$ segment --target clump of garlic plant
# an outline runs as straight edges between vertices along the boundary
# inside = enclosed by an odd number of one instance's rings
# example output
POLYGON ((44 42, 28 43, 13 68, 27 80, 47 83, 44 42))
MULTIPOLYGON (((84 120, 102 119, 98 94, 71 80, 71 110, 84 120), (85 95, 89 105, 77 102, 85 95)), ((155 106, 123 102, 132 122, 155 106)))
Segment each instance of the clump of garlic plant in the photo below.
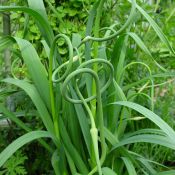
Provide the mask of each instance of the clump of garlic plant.
MULTIPOLYGON (((23 59, 28 71, 30 78, 22 80, 15 78, 8 78, 1 81, 12 84, 24 90, 34 104, 39 115, 43 123, 45 130, 32 131, 31 128, 6 108, 3 103, 0 103, 0 110, 4 115, 26 131, 26 134, 16 139, 0 153, 0 167, 19 149, 26 144, 34 140, 38 140, 52 155, 51 161, 55 174, 60 175, 64 174, 69 175, 83 174, 116 175, 127 174, 131 175, 142 174, 159 174, 154 165, 164 166, 156 162, 150 161, 138 153, 132 151, 132 144, 142 142, 158 144, 171 149, 175 149, 175 131, 157 115, 153 112, 154 108, 154 78, 159 77, 174 76, 174 73, 168 73, 154 58, 149 50, 139 36, 131 30, 133 25, 137 25, 135 21, 136 14, 141 14, 148 22, 162 42, 166 45, 170 52, 174 55, 174 51, 166 37, 152 18, 137 4, 136 0, 128 1, 131 5, 131 10, 129 16, 124 24, 117 31, 115 23, 105 28, 100 29, 100 22, 105 1, 101 0, 97 1, 90 12, 87 24, 86 36, 81 40, 79 35, 73 35, 72 41, 69 37, 64 34, 59 34, 54 36, 52 29, 49 24, 43 2, 42 0, 28 0, 29 7, 4 7, 0 7, 0 12, 15 11, 21 11, 30 15, 34 18, 43 38, 43 46, 48 57, 47 64, 43 64, 40 59, 37 52, 30 42, 24 39, 10 36, 0 38, 0 46, 1 50, 12 44, 18 45, 19 50, 18 55, 23 59), (160 70, 161 74, 153 74, 151 69, 146 63, 139 61, 130 62, 126 65, 126 54, 130 39, 134 40, 137 45, 150 59, 160 70), (146 68, 148 75, 136 82, 127 85, 123 87, 125 70, 134 65, 138 65, 146 68), (146 118, 154 123, 157 129, 151 128, 136 130, 129 130, 135 121, 146 118), (60 39, 65 39, 69 53, 67 61, 63 63, 57 48, 57 41, 60 39), (141 95, 150 101, 150 109, 135 103, 135 97, 141 95), (141 85, 139 92, 133 92, 129 97, 127 94, 132 87, 141 85), (113 44, 111 54, 106 54, 107 46, 108 41, 113 44), (143 117, 132 117, 132 110, 140 113, 143 117), (143 93, 143 88, 150 84, 149 94, 143 93), (50 142, 53 142, 53 148, 43 138, 50 138, 50 142), (101 35, 101 31, 106 31, 104 36, 101 35)), ((175 173, 175 171, 166 168, 161 174, 175 173)))

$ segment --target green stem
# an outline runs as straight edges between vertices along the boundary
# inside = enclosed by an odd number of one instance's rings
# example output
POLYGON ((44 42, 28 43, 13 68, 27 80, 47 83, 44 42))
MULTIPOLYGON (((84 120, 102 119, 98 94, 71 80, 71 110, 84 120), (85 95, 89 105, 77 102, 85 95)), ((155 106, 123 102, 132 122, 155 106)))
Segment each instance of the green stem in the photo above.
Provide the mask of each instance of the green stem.
MULTIPOLYGON (((99 37, 100 25, 100 21, 102 13, 102 11, 105 0, 101 0, 97 10, 97 13, 95 21, 94 32, 94 37, 98 37, 97 38, 99 37)), ((94 58, 98 57, 98 43, 94 43, 94 58)))
POLYGON ((55 101, 53 88, 53 82, 61 82, 68 74, 72 67, 73 59, 73 47, 70 40, 66 35, 62 34, 59 34, 54 38, 53 43, 50 50, 49 65, 49 86, 50 90, 51 106, 53 120, 55 132, 58 139, 60 138, 59 134, 59 130, 58 117, 56 113, 55 106, 55 101), (60 37, 64 38, 68 45, 69 53, 69 60, 66 71, 65 72, 62 76, 57 79, 55 79, 56 73, 57 75, 62 67, 62 65, 57 68, 55 73, 52 75, 53 65, 53 60, 56 47, 56 43, 57 41, 60 37), (52 76, 54 75, 54 77, 52 76))
MULTIPOLYGON (((102 13, 102 11, 105 0, 100 0, 99 7, 98 5, 97 12, 94 27, 94 37, 98 37, 97 38, 99 37, 100 25, 100 21, 102 13)), ((91 103, 91 110, 94 117, 95 119, 96 117, 96 99, 94 99, 91 103)), ((94 59, 98 57, 98 50, 99 44, 100 43, 96 42, 94 44, 94 59)), ((94 95, 96 91, 96 88, 95 83, 93 80, 92 87, 92 94, 94 95)), ((96 64, 95 64, 93 68, 94 71, 97 72, 98 72, 98 68, 96 64)))
POLYGON ((146 68, 148 71, 150 76, 151 88, 150 90, 151 96, 151 107, 153 112, 154 110, 154 83, 153 78, 151 78, 152 77, 152 73, 150 68, 149 67, 149 66, 142 62, 132 62, 130 63, 124 67, 122 71, 121 70, 121 75, 123 75, 125 70, 129 67, 133 65, 138 64, 143 65, 145 68, 146 66, 146 68))
MULTIPOLYGON (((49 89, 50 93, 51 105, 51 111, 53 120, 54 126, 56 136, 60 141, 59 131, 58 124, 58 120, 56 115, 55 106, 55 102, 53 88, 52 76, 53 62, 54 51, 56 50, 52 49, 50 50, 49 65, 49 89)), ((55 39, 52 46, 53 48, 55 44, 55 39)))
MULTIPOLYGON (((91 127, 90 131, 92 139, 93 146, 95 155, 96 162, 97 164, 99 175, 103 175, 102 174, 101 166, 99 156, 98 141, 98 131, 95 124, 94 118, 90 109, 88 105, 85 101, 77 85, 77 83, 75 84, 76 86, 76 90, 78 95, 82 101, 87 111, 90 118, 91 123, 91 127)), ((93 160, 93 157, 90 158, 93 160)))

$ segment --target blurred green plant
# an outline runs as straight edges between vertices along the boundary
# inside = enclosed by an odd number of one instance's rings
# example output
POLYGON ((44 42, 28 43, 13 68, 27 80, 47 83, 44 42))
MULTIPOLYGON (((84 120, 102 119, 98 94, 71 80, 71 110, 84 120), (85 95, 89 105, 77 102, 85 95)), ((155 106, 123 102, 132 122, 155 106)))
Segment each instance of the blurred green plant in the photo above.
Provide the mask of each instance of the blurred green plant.
POLYGON ((27 157, 20 151, 18 151, 12 156, 11 157, 2 167, 2 170, 0 170, 0 174, 2 175, 6 174, 7 175, 26 175, 27 173, 24 167, 24 163, 26 159, 27 161, 27 157))

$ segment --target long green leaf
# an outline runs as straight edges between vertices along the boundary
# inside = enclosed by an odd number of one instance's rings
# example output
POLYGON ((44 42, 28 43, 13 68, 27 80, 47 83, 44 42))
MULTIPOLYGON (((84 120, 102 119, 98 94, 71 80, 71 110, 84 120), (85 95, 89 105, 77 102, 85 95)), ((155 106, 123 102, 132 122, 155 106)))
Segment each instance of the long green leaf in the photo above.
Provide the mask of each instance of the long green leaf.
POLYGON ((70 138, 68 134, 63 121, 62 118, 59 118, 60 128, 60 133, 64 146, 69 154, 71 158, 74 162, 76 166, 81 173, 88 173, 88 169, 87 169, 86 165, 82 159, 82 157, 81 157, 76 149, 71 142, 70 138))
POLYGON ((138 159, 143 165, 151 174, 155 174, 156 172, 151 165, 150 162, 142 158, 138 158, 138 159))
POLYGON ((159 129, 152 129, 146 128, 148 129, 141 129, 134 132, 129 133, 131 132, 125 134, 124 138, 125 137, 126 138, 137 135, 142 134, 155 134, 165 136, 167 135, 161 130, 159 129))
MULTIPOLYGON (((157 24, 148 14, 149 13, 146 13, 137 3, 136 7, 139 11, 147 20, 155 31, 158 36, 163 43, 165 44, 172 54, 175 54, 175 52, 166 36, 165 35, 162 31, 161 29, 157 24)), ((132 2, 130 0, 128 1, 132 2)))
POLYGON ((154 174, 155 175, 174 175, 175 174, 175 170, 172 170, 168 171, 161 172, 154 174))
POLYGON ((0 167, 2 167, 2 166, 13 154, 14 153, 20 148, 24 145, 36 139, 43 138, 43 137, 52 138, 52 137, 48 132, 44 131, 34 131, 30 132, 20 137, 14 141, 8 146, 0 153, 0 167))
POLYGON ((15 85, 23 89, 29 96, 32 100, 37 109, 44 124, 47 129, 50 133, 54 133, 54 129, 52 119, 51 121, 51 117, 46 107, 37 90, 34 85, 31 84, 23 80, 19 80, 11 78, 6 78, 8 79, 3 80, 3 82, 10 83, 15 85))
MULTIPOLYGON (((101 1, 97 0, 94 4, 91 10, 90 11, 87 24, 86 29, 86 36, 91 36, 92 30, 93 30, 94 20, 98 6, 100 2, 101 1)), ((89 41, 85 43, 85 60, 87 61, 91 59, 91 49, 92 43, 89 41)), ((91 96, 91 92, 92 88, 91 90, 92 84, 92 78, 88 76, 84 77, 86 78, 87 91, 89 96, 91 96)))
POLYGON ((149 119, 159 127, 160 127, 162 131, 164 131, 171 140, 173 144, 174 143, 175 145, 175 139, 174 141, 175 135, 175 131, 165 122, 157 115, 148 109, 138 104, 131 102, 124 101, 120 102, 111 103, 114 105, 122 105, 130 108, 135 110, 143 115, 149 119))
POLYGON ((151 53, 148 49, 144 43, 139 37, 136 33, 130 32, 126 33, 133 38, 137 44, 142 50, 143 51, 149 56, 152 60, 161 70, 165 71, 167 70, 163 68, 154 58, 151 53))
POLYGON ((134 136, 133 136, 122 140, 118 143, 112 148, 112 151, 119 147, 129 144, 142 142, 149 143, 158 144, 175 150, 175 146, 172 142, 168 137, 152 134, 142 134, 134 136))
POLYGON ((34 10, 38 12, 45 20, 46 21, 48 21, 46 10, 44 6, 43 0, 36 0, 38 1, 34 0, 27 0, 28 2, 29 7, 34 10))
MULTIPOLYGON (((28 127, 25 123, 16 116, 17 115, 7 109, 4 105, 0 103, 0 112, 1 112, 6 116, 3 118, 7 118, 14 122, 16 125, 28 132, 32 131, 32 129, 28 127)), ((43 147, 44 146, 49 152, 52 152, 52 148, 50 148, 50 147, 44 140, 40 139, 39 140, 39 141, 43 147)), ((19 114, 23 116, 27 114, 21 113, 18 112, 18 116, 19 114)), ((1 120, 1 116, 0 118, 1 120)))
MULTIPOLYGON (((91 155, 91 147, 92 149, 91 145, 92 145, 91 141, 90 128, 88 122, 88 118, 87 120, 86 114, 84 110, 84 109, 81 104, 74 104, 75 109, 79 123, 82 131, 83 137, 85 141, 89 155, 91 155)), ((77 95, 76 94, 73 90, 74 89, 70 88, 71 94, 74 99, 78 99, 77 95)))
POLYGON ((28 127, 19 119, 11 112, 6 109, 3 104, 0 103, 0 112, 4 113, 9 119, 13 121, 21 128, 29 132, 30 131, 32 130, 28 127))
POLYGON ((14 38, 16 41, 20 49, 22 56, 27 67, 31 77, 34 82, 35 85, 37 89, 48 108, 50 110, 50 104, 49 87, 49 82, 47 78, 47 74, 45 69, 41 62, 39 57, 36 51, 30 42, 27 41, 23 39, 18 38, 14 38))
POLYGON ((136 171, 135 170, 133 163, 130 161, 132 160, 130 160, 126 157, 122 157, 122 159, 124 162, 128 171, 128 174, 131 175, 137 175, 136 171))
MULTIPOLYGON (((122 45, 120 45, 121 49, 118 56, 118 61, 117 65, 114 65, 118 67, 115 67, 116 71, 114 75, 116 79, 115 78, 116 82, 120 85, 119 86, 122 84, 121 79, 122 73, 121 69, 122 71, 124 66, 126 56, 127 48, 128 39, 128 35, 126 35, 123 39, 122 37, 123 41, 122 39, 122 45)), ((129 27, 128 31, 129 33, 129 29, 130 29, 129 27)))
POLYGON ((63 117, 65 122, 66 120, 67 126, 68 132, 73 144, 76 148, 79 153, 81 153, 82 149, 82 135, 81 135, 79 122, 77 118, 75 108, 74 110, 74 105, 66 101, 63 101, 63 117), (75 129, 76 127, 76 131, 75 129))
POLYGON ((42 64, 38 55, 31 43, 26 40, 14 37, 4 37, 0 39, 0 44, 5 45, 6 45, 7 41, 9 43, 13 43, 17 42, 18 45, 20 49, 22 56, 27 67, 30 75, 34 83, 46 105, 49 110, 51 109, 50 102, 49 82, 47 78, 47 73, 45 68, 42 64))
POLYGON ((115 145, 119 143, 119 141, 117 137, 113 134, 105 127, 104 130, 104 134, 106 139, 113 145, 115 145))

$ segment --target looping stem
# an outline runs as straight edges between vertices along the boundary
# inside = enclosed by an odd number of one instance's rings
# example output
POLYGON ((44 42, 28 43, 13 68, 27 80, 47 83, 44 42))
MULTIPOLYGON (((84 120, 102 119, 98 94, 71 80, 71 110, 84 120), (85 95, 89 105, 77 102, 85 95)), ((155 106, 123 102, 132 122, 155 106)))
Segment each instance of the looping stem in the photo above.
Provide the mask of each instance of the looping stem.
MULTIPOLYGON (((91 120, 91 134, 94 147, 95 155, 99 174, 101 174, 101 168, 100 163, 101 165, 104 161, 106 156, 106 146, 104 132, 104 128, 103 113, 101 96, 100 85, 100 81, 96 72, 88 68, 84 68, 84 66, 85 66, 93 62, 93 63, 97 61, 98 60, 89 60, 92 62, 86 62, 81 65, 77 70, 68 75, 63 84, 62 89, 62 93, 63 97, 70 102, 75 104, 76 100, 69 98, 68 99, 67 90, 68 84, 72 82, 71 80, 73 79, 75 83, 75 89, 80 99, 79 101, 84 104, 85 107, 88 113, 91 120), (81 79, 77 77, 83 74, 83 73, 87 73, 93 76, 96 86, 96 94, 95 98, 97 98, 97 115, 99 123, 99 127, 100 137, 102 152, 101 159, 99 160, 98 142, 98 138, 97 135, 93 134, 96 129, 95 122, 93 116, 89 107, 87 104, 87 99, 84 99, 78 87, 77 82, 77 81, 81 79)), ((99 63, 99 58, 98 61, 99 63)))
MULTIPOLYGON (((56 42, 60 37, 64 38, 68 46, 69 54, 69 60, 67 64, 66 62, 67 68, 65 72, 62 76, 57 79, 55 77, 65 65, 65 63, 59 66, 53 73, 52 77, 52 81, 56 83, 59 82, 60 82, 65 79, 65 78, 69 73, 72 67, 73 61, 73 47, 71 42, 69 38, 70 37, 65 36, 67 35, 62 34, 58 34, 55 38, 52 45, 50 52, 50 61, 53 60, 54 53, 56 48, 56 42)), ((51 69, 50 71, 52 71, 51 69)))
POLYGON ((90 40, 98 42, 110 41, 109 40, 113 39, 123 32, 131 23, 133 20, 135 16, 136 6, 136 0, 132 0, 132 5, 130 14, 127 20, 123 26, 117 31, 111 35, 107 37, 101 38, 97 37, 87 36, 83 39, 81 45, 80 43, 79 47, 83 44, 90 40))
MULTIPOLYGON (((103 59, 97 58, 95 59, 89 60, 81 64, 77 69, 77 71, 82 69, 83 68, 90 66, 93 64, 104 64, 106 66, 106 70, 109 75, 108 79, 106 83, 101 89, 99 87, 100 93, 102 93, 108 88, 111 83, 113 79, 114 73, 114 69, 112 65, 109 61, 103 59)), ((81 104, 82 102, 81 100, 73 99, 68 96, 69 95, 64 93, 65 97, 66 100, 72 103, 77 104, 81 104)), ((98 97, 96 96, 98 95, 92 95, 92 96, 85 99, 86 102, 89 102, 98 97)), ((63 84, 63 89, 66 89, 65 84, 66 84, 65 82, 69 80, 68 79, 67 77, 64 83, 63 84)))
POLYGON ((55 133, 58 139, 60 140, 59 129, 58 120, 58 116, 56 115, 55 104, 54 94, 53 87, 52 74, 53 66, 54 52, 55 54, 56 44, 57 41, 60 37, 64 38, 68 45, 69 51, 69 62, 67 68, 67 69, 63 75, 57 80, 54 81, 59 82, 61 81, 66 77, 70 70, 72 66, 73 58, 73 47, 70 40, 66 35, 62 34, 58 34, 54 39, 50 50, 49 59, 49 87, 51 102, 51 111, 54 125, 55 133))

